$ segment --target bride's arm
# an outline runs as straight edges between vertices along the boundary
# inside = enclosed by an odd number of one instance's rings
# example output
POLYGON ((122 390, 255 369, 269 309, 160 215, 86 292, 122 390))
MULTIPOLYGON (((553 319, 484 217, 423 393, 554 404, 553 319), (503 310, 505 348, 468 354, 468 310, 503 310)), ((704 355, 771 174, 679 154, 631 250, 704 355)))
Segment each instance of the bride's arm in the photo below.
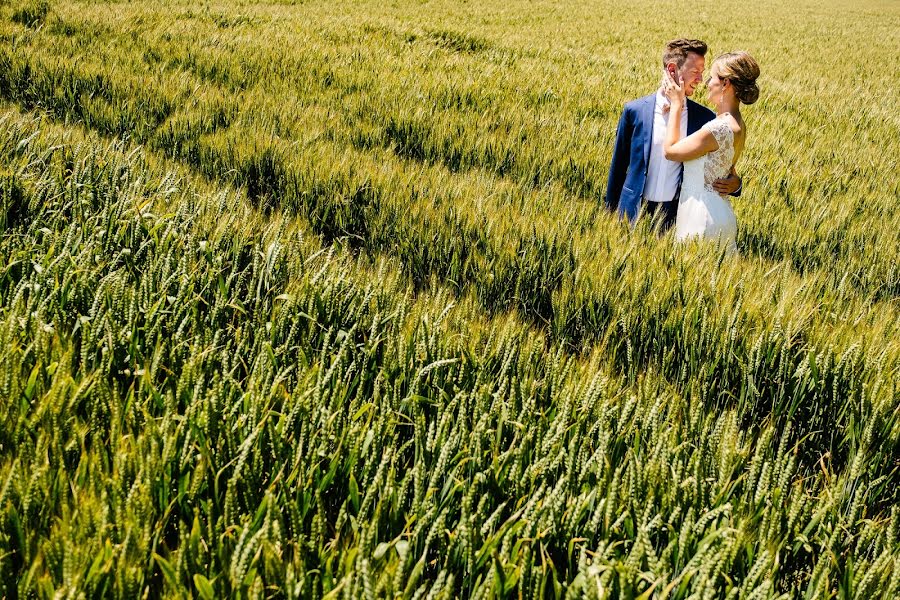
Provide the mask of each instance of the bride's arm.
POLYGON ((676 81, 666 72, 664 83, 664 93, 670 101, 670 108, 666 134, 663 146, 664 157, 668 160, 678 162, 683 162, 697 158, 718 149, 718 145, 714 137, 707 129, 703 128, 682 140, 680 139, 682 113, 685 102, 685 95, 680 83, 676 81))
POLYGON ((707 129, 702 128, 693 134, 681 140, 678 139, 680 135, 680 127, 681 109, 674 106, 671 110, 663 149, 665 158, 670 161, 685 162, 699 157, 718 149, 718 144, 712 134, 707 129))

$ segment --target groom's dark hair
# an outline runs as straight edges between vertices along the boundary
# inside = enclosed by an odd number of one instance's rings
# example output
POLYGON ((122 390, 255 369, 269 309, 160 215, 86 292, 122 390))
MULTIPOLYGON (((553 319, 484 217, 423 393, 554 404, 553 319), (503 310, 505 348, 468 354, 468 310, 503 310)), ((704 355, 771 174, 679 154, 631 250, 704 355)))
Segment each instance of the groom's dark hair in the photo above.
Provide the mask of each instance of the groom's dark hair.
POLYGON ((688 53, 695 53, 701 56, 705 56, 708 49, 706 43, 700 40, 680 38, 668 42, 663 53, 663 67, 674 61, 679 69, 683 66, 687 58, 688 53))

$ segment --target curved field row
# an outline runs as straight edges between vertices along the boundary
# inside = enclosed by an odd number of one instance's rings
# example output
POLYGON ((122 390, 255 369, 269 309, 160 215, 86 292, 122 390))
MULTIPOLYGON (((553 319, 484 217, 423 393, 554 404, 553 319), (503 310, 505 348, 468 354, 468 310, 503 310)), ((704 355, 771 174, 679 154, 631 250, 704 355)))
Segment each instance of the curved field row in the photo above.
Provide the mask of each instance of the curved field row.
POLYGON ((3 203, 0 292, 0 383, 9 402, 0 414, 0 590, 4 595, 137 597, 143 595, 384 597, 634 596, 665 590, 667 597, 808 595, 888 596, 900 593, 900 517, 880 426, 897 430, 896 415, 885 405, 854 424, 855 440, 842 464, 827 457, 811 472, 800 458, 821 444, 807 436, 793 444, 774 418, 746 403, 722 407, 701 388, 682 395, 652 372, 622 377, 602 349, 590 357, 576 358, 512 316, 489 317, 471 296, 458 299, 439 285, 415 294, 391 260, 373 264, 336 247, 325 248, 292 217, 260 214, 238 193, 214 188, 145 153, 7 113, 0 121, 0 193, 3 203))
MULTIPOLYGON (((138 20, 106 25, 84 38, 61 27, 65 19, 52 12, 43 26, 14 38, 39 50, 33 55, 7 53, 2 90, 22 103, 41 107, 60 118, 74 117, 100 132, 126 134, 181 159, 209 177, 229 179, 243 186, 267 208, 278 207, 305 216, 313 230, 328 240, 344 238, 371 254, 391 253, 420 288, 435 278, 477 298, 490 312, 515 308, 572 347, 601 342, 624 373, 654 368, 683 392, 699 388, 720 404, 756 407, 761 415, 770 410, 781 427, 794 421, 797 438, 808 436, 820 446, 804 462, 814 464, 819 452, 830 452, 841 462, 859 442, 853 424, 865 421, 873 406, 897 402, 900 346, 896 303, 886 300, 869 307, 867 287, 841 257, 833 270, 796 275, 791 265, 752 258, 724 262, 712 249, 678 249, 645 233, 628 234, 591 203, 569 197, 571 180, 555 181, 538 189, 486 167, 458 169, 423 152, 421 145, 435 140, 412 121, 393 121, 394 142, 382 145, 363 118, 377 117, 378 98, 400 102, 421 88, 379 80, 352 62, 368 60, 335 31, 311 32, 301 41, 324 54, 302 53, 303 61, 269 60, 280 48, 267 46, 231 61, 228 57, 254 47, 245 37, 254 23, 224 27, 215 22, 215 50, 200 51, 178 35, 198 35, 193 21, 207 22, 195 13, 183 14, 183 33, 152 18, 152 11, 138 20), (75 47, 83 40, 99 51, 89 63, 58 61, 38 42, 49 34, 75 47), (128 55, 142 45, 127 45, 128 22, 133 38, 155 34, 163 41, 158 55, 172 57, 174 68, 151 57, 128 55), (105 39, 118 54, 103 62, 105 39), (341 131, 355 137, 356 143, 343 145, 341 131), (192 79, 198 72, 209 85, 192 79)), ((465 56, 487 54, 492 62, 508 55, 485 50, 486 45, 432 33, 424 37, 440 60, 458 63, 441 82, 471 66, 465 56), (443 56, 450 44, 454 59, 443 56)), ((895 244, 879 243, 866 272, 896 273, 895 244)), ((888 220, 878 220, 878 203, 863 210, 869 232, 882 237, 897 233, 888 220)), ((419 43, 378 28, 362 29, 388 47, 419 43)), ((505 105, 502 99, 491 100, 486 111, 498 119, 505 105)), ((466 139, 468 124, 443 139, 466 139)), ((894 440, 889 428, 877 439, 894 440)), ((493 148, 488 130, 484 148, 493 148)))
MULTIPOLYGON (((502 26, 466 33, 448 23, 388 10, 335 8, 250 6, 240 13, 226 7, 203 13, 174 2, 164 7, 139 4, 111 11, 101 5, 89 9, 75 3, 54 5, 38 28, 6 20, 2 36, 11 44, 0 62, 0 93, 28 107, 40 106, 65 119, 76 118, 101 131, 128 136, 188 160, 217 177, 232 172, 236 182, 282 206, 301 210, 321 190, 327 197, 326 223, 334 213, 346 217, 331 234, 366 235, 365 197, 353 197, 354 185, 365 184, 374 163, 402 178, 374 191, 400 207, 418 198, 410 182, 418 170, 438 163, 461 178, 441 174, 439 189, 453 186, 453 179, 474 180, 466 194, 470 205, 491 192, 475 183, 481 178, 502 179, 529 206, 544 188, 556 191, 546 214, 564 215, 601 202, 616 118, 623 100, 644 93, 655 62, 630 66, 604 42, 573 39, 582 46, 554 52, 541 47, 545 31, 561 14, 529 24, 530 38, 502 35, 502 26), (321 173, 336 158, 354 173, 321 173), (345 202, 362 203, 361 207, 332 206, 333 187, 345 202), (290 178, 310 183, 294 190, 290 178)), ((767 36, 760 55, 767 67, 766 93, 759 105, 746 109, 754 134, 742 167, 748 191, 737 204, 742 252, 781 262, 873 301, 895 301, 900 283, 898 184, 895 176, 900 123, 879 103, 863 103, 820 86, 819 80, 859 76, 859 61, 831 60, 826 74, 818 64, 802 65, 783 60, 767 36)), ((874 38, 864 51, 872 63, 890 44, 890 18, 864 14, 842 36, 867 31, 874 38)), ((783 27, 804 39, 809 15, 783 19, 783 27)), ((891 68, 882 73, 866 71, 870 86, 892 85, 891 68)), ((801 50, 814 62, 824 48, 804 43, 801 50)), ((488 221, 503 221, 503 211, 487 214, 488 221)), ((641 38, 628 41, 639 48, 650 44, 641 38)), ((587 227, 599 218, 591 212, 587 227)))

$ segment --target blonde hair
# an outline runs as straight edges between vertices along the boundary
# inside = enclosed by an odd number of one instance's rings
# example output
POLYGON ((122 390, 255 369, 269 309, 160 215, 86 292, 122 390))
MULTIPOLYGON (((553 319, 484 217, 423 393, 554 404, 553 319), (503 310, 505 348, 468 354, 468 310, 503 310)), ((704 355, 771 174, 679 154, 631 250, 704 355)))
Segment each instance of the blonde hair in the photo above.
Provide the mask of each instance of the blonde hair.
POLYGON ((734 89, 736 97, 740 102, 748 105, 756 102, 759 97, 760 91, 756 81, 760 74, 760 67, 750 54, 744 51, 736 51, 719 55, 713 62, 712 67, 720 78, 730 81, 734 89))

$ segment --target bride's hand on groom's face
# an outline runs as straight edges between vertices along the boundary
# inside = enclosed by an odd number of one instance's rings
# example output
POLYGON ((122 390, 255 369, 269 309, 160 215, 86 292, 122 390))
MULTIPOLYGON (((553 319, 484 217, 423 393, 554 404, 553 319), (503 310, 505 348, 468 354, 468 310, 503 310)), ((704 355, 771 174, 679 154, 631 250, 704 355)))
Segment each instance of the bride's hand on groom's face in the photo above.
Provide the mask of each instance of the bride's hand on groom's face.
POLYGON ((685 92, 680 78, 676 72, 674 76, 667 71, 664 75, 663 84, 663 92, 672 104, 683 104, 685 97, 685 92))

